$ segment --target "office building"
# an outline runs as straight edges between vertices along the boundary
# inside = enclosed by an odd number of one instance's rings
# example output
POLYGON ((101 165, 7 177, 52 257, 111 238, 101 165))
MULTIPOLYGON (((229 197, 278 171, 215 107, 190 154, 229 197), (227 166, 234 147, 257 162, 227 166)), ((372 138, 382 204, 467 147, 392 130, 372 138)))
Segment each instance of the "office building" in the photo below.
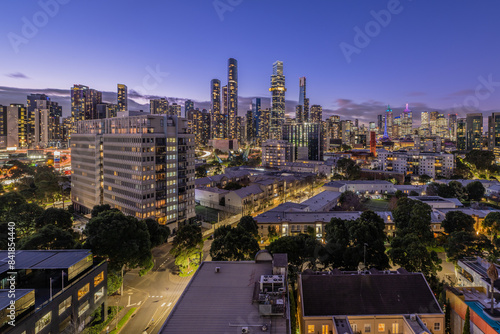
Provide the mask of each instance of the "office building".
POLYGON ((379 271, 373 268, 366 271, 345 272, 335 269, 329 273, 308 271, 300 274, 298 281, 298 296, 297 301, 300 333, 337 333, 341 334, 350 333, 408 333, 417 334, 428 333, 441 334, 445 333, 445 316, 426 280, 422 273, 411 273, 401 268, 396 271, 379 271))
POLYGON ((34 132, 32 144, 29 146, 37 148, 44 148, 60 146, 60 142, 58 146, 58 142, 62 139, 61 127, 62 108, 57 102, 53 102, 48 99, 42 100, 36 100, 37 105, 34 111, 35 122, 34 123, 34 132))
POLYGON ((408 104, 406 104, 406 109, 402 112, 401 117, 401 129, 400 133, 401 137, 408 137, 412 135, 412 128, 413 124, 412 111, 408 108, 408 104))
POLYGON ((457 144, 456 145, 458 150, 463 151, 467 150, 467 123, 465 118, 459 118, 457 121, 457 133, 456 140, 457 144))
POLYGON ((119 112, 123 112, 128 110, 128 93, 127 86, 123 84, 118 84, 117 87, 117 100, 118 110, 119 112))
POLYGON ((127 116, 108 119, 79 122, 75 124, 74 134, 71 139, 72 161, 72 185, 71 198, 76 212, 89 213, 95 205, 109 204, 113 208, 117 208, 125 214, 134 216, 140 219, 155 218, 162 224, 169 224, 172 230, 195 216, 194 207, 194 135, 188 133, 187 120, 167 115, 143 115, 139 116, 127 116))
POLYGON ((317 123, 300 123, 296 124, 285 124, 283 127, 283 140, 290 142, 295 148, 295 160, 322 160, 323 155, 321 129, 321 124, 317 123))
POLYGON ((456 114, 448 114, 448 137, 451 141, 456 142, 457 138, 458 117, 458 115, 456 114))
POLYGON ((270 138, 275 139, 282 139, 283 135, 283 127, 285 119, 285 94, 286 90, 285 85, 285 77, 283 74, 283 61, 276 61, 273 65, 273 74, 271 77, 271 86, 270 91, 272 96, 271 99, 271 110, 270 117, 269 134, 270 138))
POLYGON ((100 311, 103 320, 107 319, 107 261, 97 262, 90 250, 21 250, 12 255, 6 251, 0 251, 0 332, 6 334, 79 333, 91 321, 93 312, 100 311), (7 322, 13 320, 8 316, 12 313, 10 301, 15 301, 15 326, 11 326, 7 322), (15 277, 15 293, 10 293, 11 277, 15 277), (15 257, 15 270, 9 263, 11 257, 15 257))
POLYGON ((425 136, 429 136, 431 134, 430 127, 430 115, 428 111, 425 111, 421 112, 421 123, 420 127, 421 131, 421 135, 425 136))
POLYGON ((265 141, 262 145, 262 167, 280 167, 285 166, 286 163, 295 161, 295 146, 291 143, 287 141, 283 140, 275 140, 271 139, 265 141))
POLYGON ((401 116, 395 116, 393 120, 392 134, 394 139, 397 139, 401 137, 401 116))
POLYGON ((490 151, 494 152, 496 156, 500 155, 500 113, 493 112, 491 116, 488 117, 488 147, 490 151))
POLYGON ((71 114, 73 123, 77 121, 86 120, 98 119, 97 114, 97 105, 102 103, 102 93, 98 91, 83 85, 75 85, 71 89, 71 114))
POLYGON ((27 138, 28 146, 32 146, 34 142, 35 138, 34 139, 35 133, 35 110, 37 107, 37 101, 47 101, 51 99, 45 94, 31 94, 27 96, 26 112, 27 114, 26 126, 27 138))
POLYGON ((212 131, 212 139, 224 139, 224 132, 221 113, 221 95, 220 97, 221 91, 220 80, 214 78, 211 82, 211 109, 212 131))
POLYGON ((28 135, 27 131, 28 127, 28 116, 26 108, 23 104, 12 104, 7 107, 7 128, 6 126, 7 134, 7 148, 28 148, 28 135))
POLYGON ((202 262, 169 315, 159 332, 171 334, 183 333, 258 333, 265 332, 281 334, 290 334, 289 309, 289 304, 287 288, 287 270, 288 262, 286 254, 277 254, 271 255, 266 249, 256 253, 254 261, 216 261, 202 262))
POLYGON ((385 112, 385 119, 384 123, 385 123, 384 129, 384 133, 387 133, 388 138, 392 138, 393 136, 393 117, 394 119, 392 108, 391 110, 390 106, 389 104, 385 112))
POLYGON ((384 124, 385 124, 384 115, 380 114, 378 115, 377 116, 377 124, 378 134, 383 136, 385 127, 384 124))
POLYGON ((167 114, 169 109, 169 103, 167 99, 165 98, 161 98, 159 99, 151 99, 150 102, 150 114, 167 114))
POLYGON ((483 117, 482 113, 471 113, 466 115, 466 140, 467 150, 471 150, 475 149, 480 150, 482 149, 483 123, 483 117))
POLYGON ((322 106, 318 105, 312 105, 310 111, 310 116, 309 121, 312 123, 320 123, 322 120, 322 106))
POLYGON ((228 85, 227 89, 228 93, 227 97, 228 101, 227 103, 228 107, 227 120, 228 118, 227 138, 232 139, 238 139, 238 127, 236 119, 238 115, 238 77, 237 60, 233 58, 229 58, 228 63, 228 85))

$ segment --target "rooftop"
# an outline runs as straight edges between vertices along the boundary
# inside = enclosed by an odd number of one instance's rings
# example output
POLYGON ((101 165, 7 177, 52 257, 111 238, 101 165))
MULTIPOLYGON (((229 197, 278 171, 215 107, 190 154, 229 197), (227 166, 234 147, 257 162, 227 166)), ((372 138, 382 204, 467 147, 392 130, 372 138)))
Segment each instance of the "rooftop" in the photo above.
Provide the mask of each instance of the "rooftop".
POLYGON ((242 333, 242 327, 250 327, 253 333, 260 333, 264 324, 271 333, 286 333, 287 321, 283 316, 269 317, 262 317, 259 311, 259 304, 253 302, 256 289, 261 281, 261 275, 273 275, 273 267, 270 261, 263 262, 245 261, 232 262, 226 261, 216 261, 212 262, 203 262, 196 272, 167 319, 160 332, 169 334, 182 333, 242 333))
MULTIPOLYGON (((15 252, 15 262, 16 260, 15 268, 16 270, 25 269, 67 269, 84 259, 92 255, 91 250, 21 250, 15 252)), ((0 274, 9 271, 8 259, 8 251, 0 251, 0 274)))
POLYGON ((401 269, 394 273, 378 272, 374 270, 367 274, 351 272, 342 272, 338 271, 327 273, 323 272, 309 274, 303 273, 300 277, 300 282, 302 289, 302 295, 304 316, 371 315, 390 315, 421 314, 443 313, 424 277, 421 273, 409 273, 401 269))
POLYGON ((306 205, 308 206, 310 211, 322 211, 325 206, 326 205, 333 202, 337 203, 339 198, 340 197, 342 193, 338 192, 325 190, 317 195, 312 197, 309 199, 301 203, 301 204, 306 205))

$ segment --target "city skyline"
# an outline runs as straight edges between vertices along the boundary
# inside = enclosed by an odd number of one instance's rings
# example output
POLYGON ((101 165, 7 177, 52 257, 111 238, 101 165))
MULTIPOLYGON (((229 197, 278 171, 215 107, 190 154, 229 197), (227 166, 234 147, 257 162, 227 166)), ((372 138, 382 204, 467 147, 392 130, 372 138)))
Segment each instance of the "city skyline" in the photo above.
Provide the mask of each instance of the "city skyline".
MULTIPOLYGON (((1 73, 0 104, 24 102, 14 97, 17 87, 25 94, 41 92, 50 95, 50 89, 60 95, 69 94, 68 87, 80 83, 104 92, 114 92, 117 83, 125 83, 129 88, 130 108, 147 110, 144 95, 194 100, 196 104, 209 103, 208 82, 214 78, 222 80, 226 77, 225 64, 230 56, 238 60, 239 115, 243 116, 247 110, 245 100, 250 102, 253 97, 269 98, 268 85, 271 64, 278 59, 284 62, 284 74, 287 78, 287 115, 293 115, 300 88, 296 83, 300 77, 307 77, 309 103, 322 105, 325 117, 337 114, 368 122, 387 104, 393 105, 396 116, 408 102, 418 117, 420 111, 438 110, 447 113, 457 105, 477 104, 479 111, 485 113, 497 111, 500 100, 497 81, 500 75, 495 65, 499 47, 493 41, 499 24, 488 4, 458 4, 448 1, 433 5, 433 11, 421 3, 402 1, 386 23, 375 25, 377 15, 388 10, 389 3, 305 5, 288 1, 284 15, 277 17, 271 14, 283 5, 282 1, 267 3, 257 1, 228 5, 225 10, 216 8, 212 2, 200 2, 194 11, 192 4, 174 3, 152 3, 148 9, 99 3, 99 15, 108 15, 108 22, 90 26, 79 17, 93 18, 96 11, 76 6, 73 2, 58 5, 57 12, 26 39, 23 34, 24 20, 31 22, 35 14, 45 10, 35 2, 9 4, 10 15, 0 24, 6 32, 7 47, 4 60, 8 67, 1 73), (150 23, 125 29, 123 35, 113 34, 124 19, 140 20, 147 13, 149 23, 166 8, 171 12, 188 12, 197 24, 188 26, 182 35, 172 32, 186 21, 176 15, 162 24, 150 23), (99 30, 98 42, 109 42, 105 52, 94 52, 92 47, 75 54, 71 52, 75 41, 65 38, 71 29, 62 29, 70 24, 85 28, 89 37, 99 30), (251 23, 256 16, 261 21, 272 20, 285 28, 279 39, 268 39, 269 29, 251 23), (204 50, 203 56, 196 52, 161 52, 162 48, 175 46, 185 51, 188 44, 204 50), (365 46, 356 38, 359 27, 363 33, 367 26, 374 27, 365 46), (67 40, 48 53, 40 52, 40 45, 63 39, 67 40), (298 38, 306 41, 313 52, 297 52, 293 42, 298 38), (155 71, 164 76, 144 86, 144 77, 155 71), (143 49, 153 43, 158 46, 158 55, 144 55, 143 49), (489 81, 494 84, 481 90, 481 99, 476 98, 475 87, 489 81), (135 46, 125 54, 112 46, 116 43, 135 46), (299 10, 306 24, 296 25, 292 14, 299 10), (212 34, 223 36, 227 43, 212 43, 212 34), (36 49, 39 55, 38 62, 31 61, 30 55, 36 49), (13 42, 13 36, 25 38, 21 44, 13 42), (424 15, 426 24, 420 24, 424 15), (482 62, 474 61, 481 56, 482 62)), ((63 107, 64 116, 68 114, 68 107, 52 95, 63 107)), ((476 110, 463 108, 460 116, 476 110)))

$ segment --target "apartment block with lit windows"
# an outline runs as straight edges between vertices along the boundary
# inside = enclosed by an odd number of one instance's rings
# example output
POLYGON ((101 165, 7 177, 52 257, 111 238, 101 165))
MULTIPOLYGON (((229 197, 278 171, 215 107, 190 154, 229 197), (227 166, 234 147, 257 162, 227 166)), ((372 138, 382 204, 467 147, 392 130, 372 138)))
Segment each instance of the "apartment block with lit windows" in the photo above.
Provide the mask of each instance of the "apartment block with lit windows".
POLYGON ((287 141, 281 140, 273 140, 272 139, 265 141, 262 145, 262 167, 276 167, 285 166, 286 163, 295 161, 295 146, 291 143, 287 141))
POLYGON ((167 115, 142 115, 78 122, 75 126, 75 134, 71 137, 72 161, 72 200, 77 211, 89 214, 94 205, 107 204, 122 211, 125 215, 132 215, 140 219, 153 218, 164 224, 168 224, 173 228, 183 224, 195 216, 194 209, 194 135, 188 133, 187 120, 167 115))

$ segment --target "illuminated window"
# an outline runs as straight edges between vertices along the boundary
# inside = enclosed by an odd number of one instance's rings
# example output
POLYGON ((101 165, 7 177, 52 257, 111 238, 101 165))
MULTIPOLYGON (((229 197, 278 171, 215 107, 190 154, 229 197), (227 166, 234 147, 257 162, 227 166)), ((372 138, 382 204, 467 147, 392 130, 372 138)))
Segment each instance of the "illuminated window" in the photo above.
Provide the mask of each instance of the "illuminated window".
POLYGON ((35 334, 36 334, 43 330, 46 326, 50 324, 51 320, 51 316, 52 312, 49 312, 36 322, 35 327, 35 334))
POLYGON ((313 325, 308 325, 308 333, 314 333, 315 331, 315 326, 313 325))
POLYGON ((437 322, 438 323, 434 323, 434 330, 436 331, 440 331, 441 329, 441 323, 437 322))
POLYGON ((378 332, 385 332, 385 324, 383 323, 379 323, 378 326, 378 332))
POLYGON ((80 289, 78 291, 78 300, 79 300, 89 292, 89 283, 88 283, 80 289))
POLYGON ((81 317, 89 308, 89 302, 88 300, 86 301, 79 307, 78 312, 78 316, 81 317))
POLYGON ((98 275, 94 277, 94 287, 101 283, 104 279, 104 273, 102 270, 102 272, 98 274, 98 275))
POLYGON ((97 291, 94 295, 94 303, 98 301, 103 295, 104 297, 104 287, 103 287, 97 291))
POLYGON ((322 334, 329 334, 328 332, 329 326, 327 325, 322 325, 322 334))
POLYGON ((71 306, 72 298, 72 296, 69 297, 61 303, 59 305, 59 312, 58 314, 60 315, 71 306))
POLYGON ((365 324, 364 327, 364 332, 367 333, 371 332, 371 325, 369 324, 365 324))

